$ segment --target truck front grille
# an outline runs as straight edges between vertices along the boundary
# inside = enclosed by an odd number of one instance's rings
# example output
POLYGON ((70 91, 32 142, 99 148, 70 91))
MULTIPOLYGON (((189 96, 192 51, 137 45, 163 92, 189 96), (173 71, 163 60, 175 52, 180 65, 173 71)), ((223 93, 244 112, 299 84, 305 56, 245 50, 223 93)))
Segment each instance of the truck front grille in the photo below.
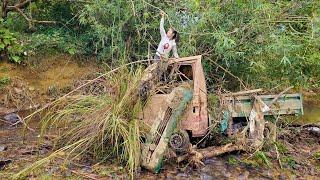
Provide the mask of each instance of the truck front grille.
POLYGON ((166 127, 171 117, 172 113, 172 108, 168 107, 165 113, 163 120, 162 119, 158 127, 154 138, 152 142, 152 144, 155 144, 157 146, 166 127))

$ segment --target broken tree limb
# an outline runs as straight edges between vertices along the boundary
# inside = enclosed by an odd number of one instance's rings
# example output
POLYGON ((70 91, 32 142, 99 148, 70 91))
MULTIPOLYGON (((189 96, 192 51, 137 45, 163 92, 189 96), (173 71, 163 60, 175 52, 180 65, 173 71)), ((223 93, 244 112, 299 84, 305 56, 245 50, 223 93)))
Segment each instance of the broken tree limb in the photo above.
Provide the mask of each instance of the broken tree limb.
POLYGON ((273 105, 279 98, 280 97, 285 93, 294 87, 295 86, 291 86, 287 88, 276 96, 268 105, 269 107, 273 105))
POLYGON ((242 91, 233 93, 221 94, 224 96, 237 96, 242 95, 255 93, 263 91, 263 89, 259 88, 261 89, 256 89, 252 90, 242 91))
POLYGON ((29 25, 29 29, 30 28, 32 23, 37 23, 50 24, 54 24, 57 22, 55 21, 45 21, 35 20, 29 17, 19 8, 15 6, 12 6, 16 12, 17 11, 21 16, 23 16, 26 21, 28 21, 29 25))
POLYGON ((12 6, 7 6, 8 11, 9 10, 13 10, 15 8, 25 8, 27 5, 29 3, 35 0, 20 0, 20 2, 12 6))
POLYGON ((188 153, 178 157, 177 160, 177 162, 181 162, 185 160, 188 160, 191 164, 196 166, 197 167, 204 165, 202 161, 205 159, 210 158, 221 155, 227 153, 235 151, 245 151, 244 145, 240 144, 236 144, 230 143, 223 146, 215 147, 209 147, 201 149, 195 149, 197 148, 193 147, 190 145, 189 151, 188 153))
POLYGON ((242 150, 244 150, 244 148, 242 144, 239 145, 230 143, 224 146, 214 147, 210 147, 203 149, 199 149, 198 152, 202 154, 204 158, 209 158, 223 154, 230 152, 242 150))
POLYGON ((7 14, 10 12, 14 12, 14 11, 18 13, 28 22, 29 26, 29 28, 32 28, 34 23, 50 24, 54 24, 58 22, 54 21, 50 21, 34 20, 31 15, 28 16, 27 14, 23 12, 23 9, 25 9, 29 6, 32 5, 30 4, 36 0, 20 0, 18 3, 14 4, 9 4, 9 1, 7 0, 3 0, 2 3, 2 18, 5 19, 7 18, 7 14))

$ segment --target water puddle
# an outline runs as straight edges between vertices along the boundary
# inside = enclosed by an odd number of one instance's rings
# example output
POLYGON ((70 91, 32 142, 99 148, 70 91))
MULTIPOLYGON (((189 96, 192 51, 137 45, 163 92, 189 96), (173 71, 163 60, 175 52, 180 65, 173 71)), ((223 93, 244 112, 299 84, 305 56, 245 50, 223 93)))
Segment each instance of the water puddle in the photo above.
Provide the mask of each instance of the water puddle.
POLYGON ((27 82, 30 89, 40 90, 40 92, 45 92, 51 87, 62 88, 70 85, 73 81, 92 73, 97 72, 98 68, 94 63, 90 62, 85 62, 84 65, 78 63, 83 61, 81 60, 66 56, 58 56, 54 57, 44 58, 35 65, 26 65, 28 66, 21 65, 17 65, 12 63, 4 62, 0 62, 0 78, 4 78, 6 77, 11 79, 16 78, 20 78, 27 82))
POLYGON ((305 104, 304 107, 304 114, 301 119, 301 120, 303 124, 314 123, 320 123, 320 105, 310 104, 312 105, 305 104))

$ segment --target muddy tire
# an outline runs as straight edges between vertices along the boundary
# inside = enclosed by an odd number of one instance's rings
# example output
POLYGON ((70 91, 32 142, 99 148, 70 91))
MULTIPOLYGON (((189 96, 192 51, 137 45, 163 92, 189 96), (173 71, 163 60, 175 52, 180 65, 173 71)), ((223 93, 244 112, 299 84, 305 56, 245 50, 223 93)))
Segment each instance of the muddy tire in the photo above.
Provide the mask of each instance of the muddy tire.
POLYGON ((176 152, 179 153, 183 153, 188 151, 188 146, 189 148, 190 141, 188 133, 184 130, 180 130, 172 134, 169 140, 169 144, 172 149, 176 152))

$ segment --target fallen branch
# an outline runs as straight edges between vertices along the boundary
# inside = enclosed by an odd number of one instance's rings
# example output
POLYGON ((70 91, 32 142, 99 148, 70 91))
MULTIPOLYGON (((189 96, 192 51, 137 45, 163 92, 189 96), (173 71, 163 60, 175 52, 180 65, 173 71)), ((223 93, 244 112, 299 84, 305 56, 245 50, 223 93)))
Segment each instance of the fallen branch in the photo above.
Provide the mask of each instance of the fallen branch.
POLYGON ((294 87, 295 86, 291 86, 287 88, 276 96, 268 105, 269 107, 276 102, 279 98, 280 97, 285 93, 294 87))
POLYGON ((244 150, 244 149, 243 145, 238 145, 230 143, 224 146, 216 147, 210 147, 203 149, 199 149, 199 151, 202 155, 203 153, 204 158, 209 158, 220 155, 226 153, 236 151, 244 150))
POLYGON ((221 94, 224 96, 237 96, 242 95, 255 93, 263 91, 263 89, 253 89, 255 90, 250 90, 237 92, 233 93, 221 94))
POLYGON ((227 153, 235 151, 245 151, 245 149, 243 145, 241 144, 234 144, 230 143, 223 146, 215 147, 210 147, 202 149, 196 149, 194 146, 193 148, 190 144, 189 152, 187 154, 177 157, 177 162, 181 162, 185 160, 187 160, 193 165, 197 167, 204 165, 202 161, 205 159, 210 158, 221 155, 227 153))
POLYGON ((10 126, 14 126, 20 123, 24 124, 25 127, 29 130, 33 132, 35 132, 35 130, 31 128, 27 125, 23 119, 24 118, 21 118, 18 114, 17 116, 19 119, 20 120, 10 126))

